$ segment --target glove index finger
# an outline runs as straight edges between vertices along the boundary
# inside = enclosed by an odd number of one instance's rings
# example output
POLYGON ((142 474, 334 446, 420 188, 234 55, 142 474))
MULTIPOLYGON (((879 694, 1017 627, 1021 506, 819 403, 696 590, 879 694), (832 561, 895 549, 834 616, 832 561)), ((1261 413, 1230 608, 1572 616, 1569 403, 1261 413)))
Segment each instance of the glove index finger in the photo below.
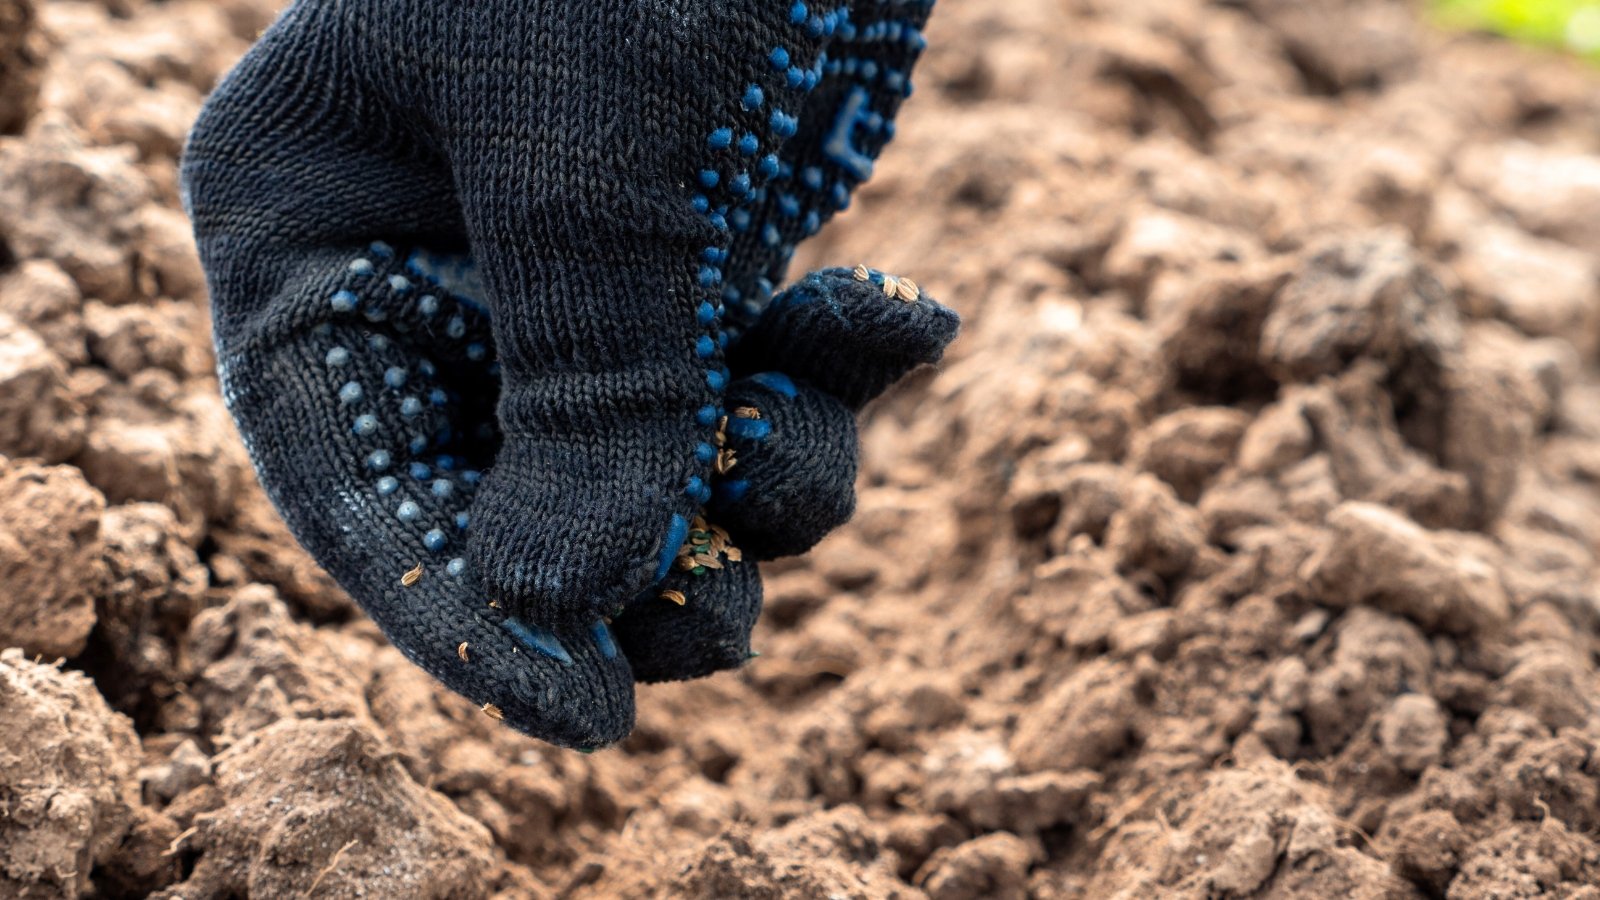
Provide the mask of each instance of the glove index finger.
POLYGON ((729 350, 729 367, 737 375, 776 370, 817 386, 856 412, 912 369, 938 361, 959 330, 959 315, 922 292, 912 281, 858 265, 855 269, 832 268, 816 271, 775 296, 761 316, 729 350))

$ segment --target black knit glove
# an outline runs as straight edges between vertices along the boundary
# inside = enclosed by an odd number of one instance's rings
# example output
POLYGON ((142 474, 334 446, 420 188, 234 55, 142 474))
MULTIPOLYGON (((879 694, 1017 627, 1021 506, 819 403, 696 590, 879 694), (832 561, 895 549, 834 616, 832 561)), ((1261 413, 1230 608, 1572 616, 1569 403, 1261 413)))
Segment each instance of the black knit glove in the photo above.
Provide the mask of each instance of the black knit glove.
MULTIPOLYGON (((559 744, 588 748, 620 740, 633 724, 632 661, 668 659, 651 677, 684 677, 726 665, 674 625, 654 629, 630 608, 658 610, 684 542, 701 539, 693 525, 707 505, 776 553, 802 547, 849 512, 837 483, 854 463, 854 431, 814 374, 788 368, 795 396, 757 378, 729 392, 728 332, 754 322, 797 241, 845 203, 889 133, 928 6, 896 1, 812 11, 804 3, 485 0, 299 0, 209 99, 184 157, 184 187, 212 290, 223 389, 264 484, 297 536, 413 661, 518 729, 559 744), (780 431, 817 458, 816 474, 800 475, 782 458, 780 431), (746 430, 745 420, 769 422, 770 451, 746 430), (746 463, 743 490, 713 484, 746 463), (748 401, 771 418, 742 419, 733 400, 748 401)), ((905 357, 932 360, 954 332, 954 316, 928 301, 891 300, 881 287, 871 296, 943 329, 905 357)), ((745 339, 758 369, 778 369, 782 330, 759 320, 745 339)), ((871 291, 836 274, 826 289, 848 308, 871 291)), ((760 607, 752 565, 725 569, 738 577, 743 605, 760 607)), ((665 601, 692 618, 706 609, 665 601)))

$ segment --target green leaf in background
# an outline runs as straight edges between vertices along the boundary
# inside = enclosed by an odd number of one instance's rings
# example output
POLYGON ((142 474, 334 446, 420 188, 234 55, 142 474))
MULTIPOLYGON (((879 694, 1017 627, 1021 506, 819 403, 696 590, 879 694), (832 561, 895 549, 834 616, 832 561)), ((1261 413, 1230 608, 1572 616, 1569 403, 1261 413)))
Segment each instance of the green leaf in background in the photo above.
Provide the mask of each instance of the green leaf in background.
POLYGON ((1568 50, 1600 62, 1600 3, 1595 0, 1435 0, 1434 6, 1438 19, 1448 27, 1480 29, 1496 32, 1521 41, 1568 50))

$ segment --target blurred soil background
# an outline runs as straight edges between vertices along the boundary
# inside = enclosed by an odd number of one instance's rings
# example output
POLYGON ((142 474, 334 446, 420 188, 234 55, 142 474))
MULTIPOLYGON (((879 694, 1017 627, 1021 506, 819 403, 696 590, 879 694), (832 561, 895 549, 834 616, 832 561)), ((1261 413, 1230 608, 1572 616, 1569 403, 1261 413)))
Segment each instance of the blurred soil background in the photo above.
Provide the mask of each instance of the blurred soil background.
POLYGON ((583 757, 504 730, 403 660, 291 540, 261 491, 217 394, 203 281, 177 195, 174 161, 203 96, 273 15, 274 0, 0 0, 0 647, 0 787, 0 897, 336 897, 1173 898, 1600 898, 1600 586, 1600 76, 1575 59, 1437 28, 1411 4, 1375 0, 942 0, 899 139, 852 210, 808 247, 801 263, 866 263, 908 275, 964 313, 968 327, 948 359, 869 411, 858 518, 807 557, 770 566, 759 661, 706 682, 642 689, 639 730, 622 748, 583 757))

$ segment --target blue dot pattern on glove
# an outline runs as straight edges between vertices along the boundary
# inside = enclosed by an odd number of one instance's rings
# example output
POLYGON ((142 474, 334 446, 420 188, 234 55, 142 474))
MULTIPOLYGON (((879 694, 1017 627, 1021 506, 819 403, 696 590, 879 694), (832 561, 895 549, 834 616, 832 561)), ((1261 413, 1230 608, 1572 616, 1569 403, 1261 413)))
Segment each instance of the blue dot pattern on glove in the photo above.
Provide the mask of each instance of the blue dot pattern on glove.
MULTIPOLYGON (((731 665, 761 606, 753 563, 732 564, 690 584, 677 618, 646 627, 658 595, 688 577, 675 568, 706 504, 732 509, 724 470, 746 436, 726 430, 735 373, 727 358, 733 325, 725 303, 732 273, 772 272, 815 217, 768 186, 822 166, 840 174, 817 191, 845 198, 892 129, 886 120, 904 86, 859 94, 891 57, 908 73, 929 3, 892 0, 815 10, 805 4, 692 0, 668 10, 529 0, 440 5, 421 0, 342 0, 292 5, 208 101, 184 154, 184 192, 212 289, 223 389, 263 482, 297 536, 410 659, 515 728, 559 744, 587 749, 620 740, 633 726, 632 657, 650 658, 648 678, 688 677, 731 665), (860 62, 831 68, 827 47, 843 40, 884 47, 869 76, 860 62), (764 240, 741 250, 737 222, 754 224, 764 240), (886 21, 909 16, 892 40, 886 21)), ((797 515, 810 503, 799 483, 844 480, 853 472, 854 430, 837 415, 815 428, 774 408, 773 435, 811 433, 840 471, 796 475, 747 446, 742 490, 754 498, 791 490, 797 515)), ((836 484, 821 494, 832 512, 799 517, 838 520, 836 484)))

